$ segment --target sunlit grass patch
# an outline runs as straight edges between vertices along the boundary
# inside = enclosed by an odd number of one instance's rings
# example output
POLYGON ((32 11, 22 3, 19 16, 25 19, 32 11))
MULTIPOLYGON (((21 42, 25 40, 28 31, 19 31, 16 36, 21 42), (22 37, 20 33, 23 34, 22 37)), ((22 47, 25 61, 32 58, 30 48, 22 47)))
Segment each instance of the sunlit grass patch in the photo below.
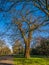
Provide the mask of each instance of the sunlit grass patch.
POLYGON ((24 58, 14 58, 14 65, 49 65, 49 58, 32 58, 28 59, 24 58))

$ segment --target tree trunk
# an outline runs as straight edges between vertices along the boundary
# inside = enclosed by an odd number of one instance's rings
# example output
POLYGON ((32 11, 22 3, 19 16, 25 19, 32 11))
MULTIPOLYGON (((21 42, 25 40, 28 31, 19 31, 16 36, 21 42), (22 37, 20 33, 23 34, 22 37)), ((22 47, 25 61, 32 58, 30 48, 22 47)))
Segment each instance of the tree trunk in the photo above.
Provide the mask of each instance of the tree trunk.
POLYGON ((30 58, 30 43, 26 43, 25 46, 25 58, 30 58))
POLYGON ((25 42, 25 58, 30 58, 30 42, 32 38, 32 32, 29 32, 28 37, 25 42))

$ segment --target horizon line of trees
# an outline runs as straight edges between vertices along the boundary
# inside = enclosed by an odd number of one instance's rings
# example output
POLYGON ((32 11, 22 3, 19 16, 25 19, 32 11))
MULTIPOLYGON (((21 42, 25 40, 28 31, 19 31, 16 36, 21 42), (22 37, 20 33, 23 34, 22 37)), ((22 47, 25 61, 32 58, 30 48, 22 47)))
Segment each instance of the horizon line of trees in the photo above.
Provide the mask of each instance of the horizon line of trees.
MULTIPOLYGON (((38 37, 40 38, 37 37, 35 41, 36 41, 34 48, 33 46, 31 47, 30 48, 31 52, 30 50, 30 55, 42 55, 40 56, 44 55, 49 56, 49 38, 38 37)), ((19 41, 16 40, 12 47, 13 54, 12 52, 11 54, 11 50, 5 45, 4 41, 1 41, 0 39, 0 55, 5 55, 16 54, 14 55, 23 54, 23 56, 25 52, 25 48, 22 44, 21 41, 17 40, 19 41)))
MULTIPOLYGON (((39 55, 44 56, 42 55, 49 56, 49 38, 38 37, 40 38, 36 38, 36 41, 34 46, 33 48, 33 43, 31 48, 30 46, 30 51, 31 49, 30 54, 31 55, 39 55)), ((24 56, 25 51, 25 47, 23 47, 21 42, 18 41, 20 40, 16 41, 12 48, 13 48, 13 54, 17 55, 20 54, 20 55, 23 54, 24 56), (20 47, 21 47, 21 48, 20 49, 20 47)))
POLYGON ((42 55, 40 56, 44 55, 49 56, 49 38, 37 38, 38 41, 35 47, 31 49, 31 55, 42 55))

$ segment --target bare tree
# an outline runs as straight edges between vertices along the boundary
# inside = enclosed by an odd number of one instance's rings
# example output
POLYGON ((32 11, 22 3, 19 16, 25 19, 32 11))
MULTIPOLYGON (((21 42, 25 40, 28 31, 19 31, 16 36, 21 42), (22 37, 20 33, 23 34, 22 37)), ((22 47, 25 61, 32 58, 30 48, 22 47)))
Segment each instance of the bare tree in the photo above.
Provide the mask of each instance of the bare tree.
POLYGON ((47 15, 47 19, 49 20, 49 0, 33 0, 34 7, 35 5, 37 7, 47 15))
MULTIPOLYGON (((0 6, 0 12, 4 11, 7 12, 11 10, 16 4, 17 6, 17 3, 24 2, 30 2, 30 0, 25 0, 26 1, 20 0, 22 1, 16 0, 12 1, 14 0, 3 0, 5 1, 1 1, 1 5, 3 6, 0 6), (4 4, 8 3, 9 2, 12 4, 6 9, 4 8, 4 4)), ((34 6, 38 7, 38 8, 47 14, 48 17, 49 15, 49 0, 31 0, 33 2, 34 6)))
MULTIPOLYGON (((42 17, 42 16, 38 17, 37 19, 34 19, 34 21, 33 21, 33 17, 32 17, 31 11, 29 11, 29 9, 26 12, 25 16, 22 14, 23 9, 25 9, 25 4, 20 12, 18 12, 20 14, 21 18, 18 18, 16 17, 14 19, 13 22, 15 22, 15 24, 17 24, 17 26, 20 31, 20 33, 23 39, 24 39, 24 43, 25 43, 25 57, 28 58, 30 57, 30 43, 33 37, 33 33, 35 30, 39 30, 39 29, 41 26, 47 25, 48 22, 46 23, 45 17, 42 17), (29 19, 28 19, 28 16, 30 13, 31 15, 29 16, 29 19), (43 19, 43 21, 40 20, 40 19, 43 19), (26 26, 23 28, 24 25, 26 26), (23 25, 23 23, 26 23, 23 25), (27 26, 27 27, 26 27, 27 26), (27 35, 27 36, 26 36, 27 35)), ((33 12, 33 11, 32 11, 33 12)))

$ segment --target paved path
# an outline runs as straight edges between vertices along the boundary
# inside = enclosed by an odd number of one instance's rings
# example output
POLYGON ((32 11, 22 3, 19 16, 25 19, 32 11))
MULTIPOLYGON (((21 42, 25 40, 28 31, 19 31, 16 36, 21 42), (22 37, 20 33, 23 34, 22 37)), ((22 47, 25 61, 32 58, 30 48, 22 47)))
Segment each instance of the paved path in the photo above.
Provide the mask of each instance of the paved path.
POLYGON ((0 65, 14 65, 13 58, 13 56, 4 56, 0 57, 0 65))

